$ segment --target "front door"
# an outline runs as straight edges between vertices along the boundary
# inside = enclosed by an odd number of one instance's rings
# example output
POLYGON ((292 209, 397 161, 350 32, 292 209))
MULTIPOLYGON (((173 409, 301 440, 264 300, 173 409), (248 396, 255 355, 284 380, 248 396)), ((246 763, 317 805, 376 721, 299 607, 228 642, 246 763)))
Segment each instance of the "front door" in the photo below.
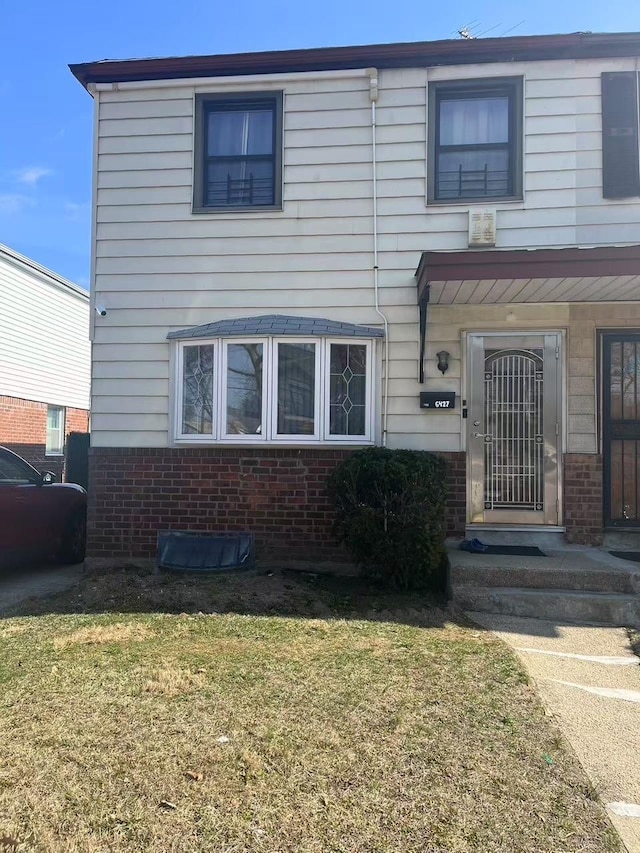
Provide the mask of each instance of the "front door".
POLYGON ((604 463, 604 519, 606 527, 640 527, 640 333, 606 333, 602 338, 603 374, 603 441, 604 463))
POLYGON ((527 525, 556 525, 560 523, 559 468, 561 433, 560 425, 561 361, 560 357, 561 335, 551 334, 506 336, 471 334, 468 339, 468 366, 469 388, 467 427, 468 473, 468 520, 472 523, 527 525))

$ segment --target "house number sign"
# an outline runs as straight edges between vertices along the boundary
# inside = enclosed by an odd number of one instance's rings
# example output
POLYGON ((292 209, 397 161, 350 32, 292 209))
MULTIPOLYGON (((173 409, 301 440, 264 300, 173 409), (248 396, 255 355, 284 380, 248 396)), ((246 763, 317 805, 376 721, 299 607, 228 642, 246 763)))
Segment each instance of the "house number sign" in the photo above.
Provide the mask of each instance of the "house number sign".
POLYGON ((420 407, 432 410, 451 410, 455 408, 455 392, 420 392, 420 407))

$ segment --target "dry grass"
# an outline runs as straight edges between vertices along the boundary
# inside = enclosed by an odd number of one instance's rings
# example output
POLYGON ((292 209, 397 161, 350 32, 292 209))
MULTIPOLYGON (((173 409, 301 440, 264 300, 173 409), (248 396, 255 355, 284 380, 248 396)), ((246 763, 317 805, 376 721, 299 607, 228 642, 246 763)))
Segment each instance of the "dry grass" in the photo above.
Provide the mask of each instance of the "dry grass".
POLYGON ((25 633, 29 630, 28 624, 12 624, 4 627, 0 627, 0 637, 7 637, 14 636, 25 633))
MULTIPOLYGON (((91 575, 67 595, 49 599, 50 614, 13 617, 0 635, 0 838, 14 839, 26 853, 139 853, 223 853, 603 853, 621 849, 576 760, 551 725, 518 663, 504 646, 476 628, 450 622, 444 613, 422 599, 371 592, 347 581, 324 582, 283 576, 187 580, 127 572, 91 575), (85 612, 111 596, 114 615, 89 615, 85 612), (148 611, 157 598, 176 614, 148 611), (91 636, 102 641, 59 643, 56 639, 91 636)), ((45 605, 31 603, 32 613, 45 605)))
POLYGON ((205 685, 204 670, 194 673, 187 669, 183 669, 176 666, 165 665, 154 670, 151 676, 144 685, 144 690, 149 693, 172 697, 193 692, 205 685))
POLYGON ((103 625, 84 627, 69 634, 62 634, 53 638, 53 644, 55 649, 62 649, 75 645, 103 645, 117 643, 126 643, 145 640, 154 633, 142 625, 117 623, 112 625, 103 625))

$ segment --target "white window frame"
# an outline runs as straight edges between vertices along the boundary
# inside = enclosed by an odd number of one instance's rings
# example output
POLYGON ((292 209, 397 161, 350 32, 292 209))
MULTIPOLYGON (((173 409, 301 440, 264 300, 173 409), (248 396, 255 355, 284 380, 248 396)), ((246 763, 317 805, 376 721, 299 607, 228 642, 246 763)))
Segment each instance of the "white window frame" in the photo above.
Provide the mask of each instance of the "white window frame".
POLYGON ((219 394, 217 401, 218 407, 218 418, 214 417, 217 424, 221 440, 236 443, 264 443, 267 439, 267 401, 270 371, 270 356, 267 338, 255 336, 243 338, 229 338, 221 340, 221 349, 220 370, 218 382, 219 394), (262 390, 261 433, 239 434, 226 432, 227 426, 228 350, 230 345, 261 344, 263 348, 263 375, 262 390))
POLYGON ((66 410, 64 406, 50 404, 47 407, 47 416, 45 442, 45 456, 50 457, 60 457, 64 456, 65 437, 66 417, 66 410), (61 423, 58 430, 60 437, 60 449, 50 449, 49 411, 54 409, 60 412, 61 423))
POLYGON ((269 374, 272 383, 273 395, 273 403, 271 407, 271 431, 272 441, 288 442, 317 442, 321 440, 322 429, 322 413, 323 409, 322 402, 323 397, 322 390, 322 348, 323 340, 319 338, 307 338, 286 336, 273 339, 272 350, 272 364, 269 374), (277 431, 278 419, 278 388, 279 344, 313 344, 315 348, 314 426, 314 431, 312 435, 281 433, 277 431))
POLYGON ((217 439, 218 420, 215 413, 219 410, 219 400, 216 393, 220 361, 219 354, 219 347, 216 342, 212 340, 201 339, 196 341, 188 340, 180 342, 178 349, 176 382, 175 386, 176 392, 174 403, 175 415, 175 433, 176 440, 192 443, 210 443, 217 439), (182 433, 183 421, 183 404, 184 384, 183 379, 184 349, 194 346, 213 346, 212 363, 212 395, 214 410, 214 414, 212 418, 212 433, 200 434, 182 433))
POLYGON ((354 436, 343 436, 330 434, 330 365, 331 345, 364 345, 366 349, 366 385, 365 408, 365 434, 363 438, 372 441, 373 437, 372 411, 373 407, 373 351, 372 340, 346 337, 325 340, 324 369, 324 434, 331 443, 348 444, 354 442, 354 436))
POLYGON ((266 443, 277 446, 318 445, 335 446, 353 446, 374 445, 378 413, 375 405, 377 382, 375 339, 348 337, 310 337, 286 335, 269 337, 260 336, 189 339, 178 342, 176 354, 172 404, 173 408, 174 442, 177 446, 212 444, 262 446, 266 443), (315 343, 316 382, 315 387, 315 431, 313 435, 277 434, 278 384, 278 347, 280 343, 315 343), (330 356, 332 344, 343 345, 362 345, 366 346, 367 378, 365 421, 365 434, 361 436, 330 435, 330 356), (263 344, 263 370, 262 421, 264 429, 262 434, 230 434, 226 432, 227 351, 230 344, 263 344), (193 346, 213 346, 213 390, 214 412, 211 434, 182 434, 182 409, 184 389, 183 377, 184 349, 193 346))

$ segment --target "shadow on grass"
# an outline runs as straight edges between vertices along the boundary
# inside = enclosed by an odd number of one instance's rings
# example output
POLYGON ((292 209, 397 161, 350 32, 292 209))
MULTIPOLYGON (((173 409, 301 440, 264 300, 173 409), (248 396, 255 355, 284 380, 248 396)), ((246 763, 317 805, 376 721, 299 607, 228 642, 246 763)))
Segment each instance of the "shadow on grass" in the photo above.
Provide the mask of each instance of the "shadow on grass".
POLYGON ((357 576, 298 570, 283 566, 250 572, 219 575, 173 574, 133 565, 122 565, 117 567, 86 570, 79 581, 64 591, 26 599, 2 612, 1 618, 51 614, 148 613, 233 613, 245 615, 319 619, 347 619, 402 623, 418 627, 442 627, 448 622, 470 625, 461 615, 448 612, 445 597, 418 592, 404 593, 357 576))

